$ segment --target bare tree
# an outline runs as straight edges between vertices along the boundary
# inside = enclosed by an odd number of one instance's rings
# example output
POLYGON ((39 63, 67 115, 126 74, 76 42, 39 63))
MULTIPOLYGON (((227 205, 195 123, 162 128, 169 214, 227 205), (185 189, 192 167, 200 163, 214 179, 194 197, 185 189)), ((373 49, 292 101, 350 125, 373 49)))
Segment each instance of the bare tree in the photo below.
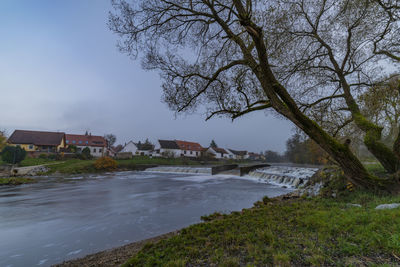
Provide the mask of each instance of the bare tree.
POLYGON ((113 134, 106 134, 104 137, 107 143, 107 148, 110 148, 115 144, 116 140, 117 140, 115 135, 113 134))
MULTIPOLYGON (((380 137, 381 128, 364 119, 356 101, 357 90, 361 90, 373 82, 366 72, 373 73, 372 60, 378 60, 379 55, 364 47, 365 42, 373 43, 373 36, 384 33, 374 29, 369 16, 377 17, 376 12, 383 10, 376 4, 356 6, 356 1, 290 1, 193 0, 189 1, 169 0, 137 1, 131 4, 122 0, 113 1, 115 13, 110 15, 109 27, 120 36, 119 48, 133 57, 137 56, 139 52, 144 53, 143 68, 160 70, 163 81, 164 100, 172 110, 189 112, 201 106, 206 108, 206 118, 227 115, 234 119, 254 111, 273 109, 281 116, 290 120, 326 151, 342 168, 347 178, 354 183, 367 187, 381 186, 385 187, 395 181, 376 177, 370 174, 351 151, 347 143, 340 143, 332 132, 333 127, 340 130, 341 125, 329 126, 326 114, 339 114, 342 118, 342 125, 355 120, 371 139, 371 151, 376 147, 381 148, 380 137), (314 119, 321 116, 320 125, 314 119), (366 37, 359 40, 366 33, 366 37)), ((384 147, 384 157, 378 158, 390 172, 395 172, 398 161, 391 150, 384 147)), ((394 191, 399 187, 391 186, 394 191)))

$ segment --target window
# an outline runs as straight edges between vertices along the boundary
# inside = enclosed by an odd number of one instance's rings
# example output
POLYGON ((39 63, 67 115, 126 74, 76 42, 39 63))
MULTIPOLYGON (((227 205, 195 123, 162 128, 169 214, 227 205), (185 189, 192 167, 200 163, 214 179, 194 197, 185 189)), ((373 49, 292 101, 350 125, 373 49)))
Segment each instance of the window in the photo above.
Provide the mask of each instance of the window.
POLYGON ((29 149, 33 149, 33 145, 29 145, 29 149))
POLYGON ((190 151, 190 154, 193 154, 193 151, 190 151))
POLYGON ((99 150, 99 153, 103 152, 102 151, 101 147, 99 150))
POLYGON ((198 156, 198 152, 196 152, 196 156, 198 156))
POLYGON ((96 153, 96 149, 94 147, 93 152, 94 153, 96 153))
POLYGON ((66 140, 67 145, 69 142, 69 140, 66 140))
POLYGON ((185 149, 184 154, 187 154, 187 151, 185 149))
POLYGON ((88 144, 88 141, 84 142, 87 144, 88 144))
POLYGON ((79 141, 79 144, 82 144, 82 141, 79 141))
POLYGON ((72 143, 75 144, 76 142, 77 141, 73 140, 72 143))

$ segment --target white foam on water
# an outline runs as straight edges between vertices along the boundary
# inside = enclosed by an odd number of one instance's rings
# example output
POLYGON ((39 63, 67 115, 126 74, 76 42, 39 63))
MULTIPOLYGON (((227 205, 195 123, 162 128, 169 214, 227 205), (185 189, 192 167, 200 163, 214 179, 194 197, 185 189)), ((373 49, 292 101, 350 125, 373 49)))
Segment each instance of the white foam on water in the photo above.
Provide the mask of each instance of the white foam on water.
POLYGON ((72 251, 67 254, 68 256, 71 255, 75 255, 81 252, 83 250, 81 249, 77 249, 79 250, 72 251))
POLYGON ((37 265, 42 265, 48 261, 48 259, 42 259, 42 261, 41 259, 37 265))

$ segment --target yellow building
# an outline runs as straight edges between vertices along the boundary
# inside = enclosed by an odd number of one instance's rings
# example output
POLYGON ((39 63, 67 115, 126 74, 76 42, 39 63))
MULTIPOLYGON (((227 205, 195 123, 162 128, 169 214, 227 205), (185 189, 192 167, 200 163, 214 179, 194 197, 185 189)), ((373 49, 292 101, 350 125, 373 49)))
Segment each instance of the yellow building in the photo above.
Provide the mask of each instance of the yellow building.
POLYGON ((7 141, 10 145, 19 146, 24 149, 28 152, 55 153, 59 152, 61 149, 66 147, 65 138, 65 133, 61 132, 55 132, 33 131, 19 130, 15 130, 7 141))

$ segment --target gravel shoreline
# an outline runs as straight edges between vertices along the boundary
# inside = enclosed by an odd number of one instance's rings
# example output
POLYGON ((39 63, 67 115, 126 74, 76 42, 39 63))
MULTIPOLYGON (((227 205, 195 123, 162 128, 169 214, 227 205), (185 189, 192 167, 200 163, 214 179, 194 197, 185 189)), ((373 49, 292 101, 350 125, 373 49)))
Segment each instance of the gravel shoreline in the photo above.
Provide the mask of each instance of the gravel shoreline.
POLYGON ((124 263, 135 254, 141 250, 145 244, 150 243, 155 243, 161 240, 177 235, 180 231, 174 231, 161 235, 151 238, 132 243, 119 247, 99 252, 85 256, 86 257, 71 260, 58 264, 51 266, 60 267, 83 266, 85 267, 98 266, 119 266, 124 263))

